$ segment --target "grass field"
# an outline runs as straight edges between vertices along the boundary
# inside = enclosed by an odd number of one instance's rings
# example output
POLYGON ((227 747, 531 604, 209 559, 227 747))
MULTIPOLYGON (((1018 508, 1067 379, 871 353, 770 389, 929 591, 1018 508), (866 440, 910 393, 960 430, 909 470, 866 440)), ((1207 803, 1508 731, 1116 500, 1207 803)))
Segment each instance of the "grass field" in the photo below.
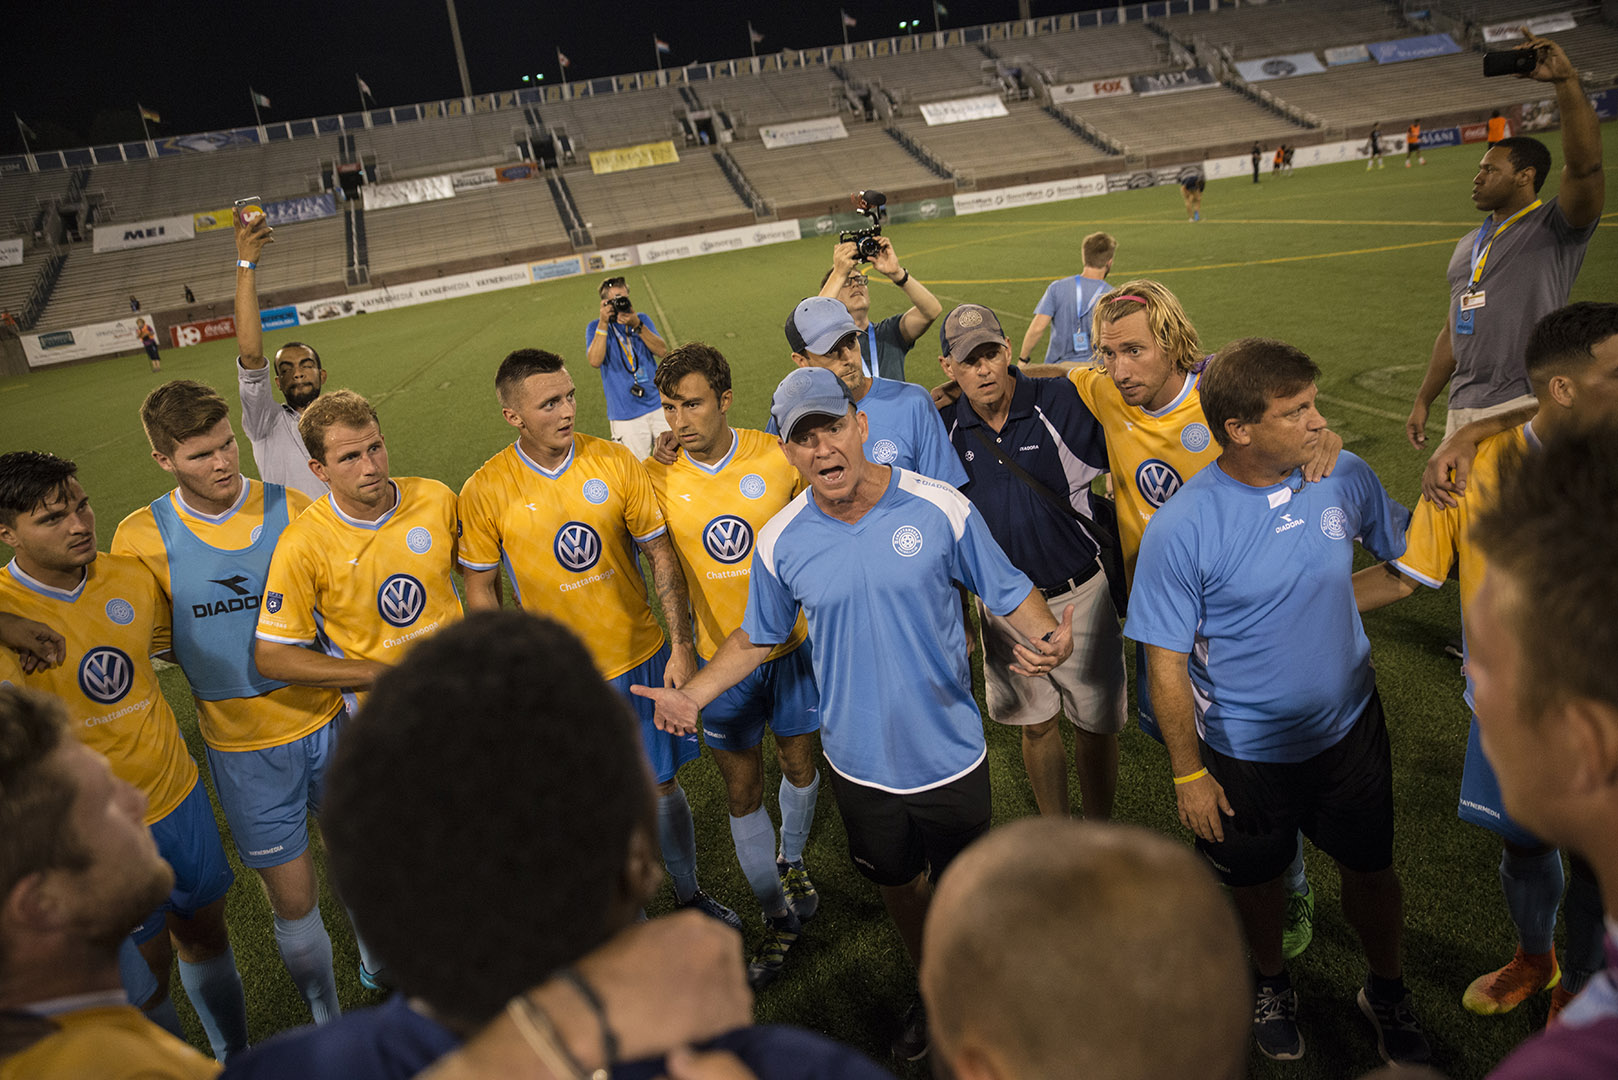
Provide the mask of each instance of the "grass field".
MULTIPOLYGON (((1047 281, 1078 270, 1080 238, 1102 228, 1120 239, 1113 279, 1158 277, 1180 295, 1210 350, 1240 335, 1280 337, 1305 349, 1323 366, 1320 406, 1348 447, 1369 461, 1396 499, 1413 503, 1424 458, 1406 444, 1401 430, 1446 304, 1445 266, 1457 238, 1479 221, 1467 198, 1479 146, 1431 151, 1425 168, 1368 172, 1355 164, 1311 168, 1255 186, 1244 178, 1210 184, 1203 223, 1187 224, 1176 189, 1163 188, 889 229, 903 263, 949 306, 970 300, 996 308, 1016 345, 1047 281)), ((1397 861, 1406 887, 1406 973, 1441 1068, 1453 1078, 1479 1077, 1544 1018, 1544 997, 1503 1018, 1475 1018, 1458 1004, 1467 981, 1509 958, 1514 941, 1496 878, 1497 842, 1454 817, 1467 722, 1458 663, 1441 652, 1460 627, 1453 584, 1366 619, 1393 738, 1398 814, 1397 861)), ((394 473, 431 475, 455 487, 512 438, 494 403, 492 373, 507 350, 536 344, 564 354, 579 385, 579 429, 607 433, 600 384, 583 359, 583 326, 597 311, 594 281, 573 279, 271 334, 271 346, 296 335, 318 347, 331 374, 327 388, 354 387, 379 406, 394 473)), ((759 1018, 816 1027, 887 1060, 886 1045, 908 1000, 913 974, 872 888, 852 871, 832 798, 825 797, 807 855, 824 903, 781 980, 758 998, 759 1018)), ((631 270, 631 293, 673 343, 704 339, 725 351, 736 375, 735 423, 762 427, 770 390, 791 365, 780 327, 793 302, 813 291, 829 259, 830 242, 815 240, 631 270)), ((103 550, 122 517, 166 489, 139 427, 136 407, 155 380, 139 356, 0 379, 0 449, 43 448, 75 459, 96 507, 103 550)), ((1374 1042, 1352 999, 1364 971, 1354 936, 1341 916, 1331 861, 1310 849, 1310 876, 1320 894, 1314 945, 1291 968, 1302 998, 1307 1058, 1284 1066, 1257 1060, 1251 1075, 1332 1078, 1356 1075, 1376 1065, 1374 1042)), ((273 946, 268 909, 254 874, 239 867, 229 909, 255 1040, 308 1019, 273 946)), ((754 920, 758 910, 734 861, 717 770, 706 756, 681 773, 697 816, 703 886, 754 920)), ((1181 835, 1162 748, 1132 728, 1125 733, 1117 817, 1181 835)), ((1015 734, 987 724, 997 821, 1034 813, 1015 734)), ((235 400, 232 342, 165 352, 163 378, 200 378, 235 400)), ((1589 250, 1574 299, 1618 297, 1618 238, 1610 212, 1589 250)), ((340 907, 328 893, 321 904, 333 935, 345 1008, 380 1000, 357 985, 355 956, 340 907)), ((177 668, 163 682, 198 759, 204 758, 190 699, 177 668)), ((931 333, 910 354, 908 378, 929 385, 940 380, 931 333)), ((898 311, 898 290, 874 284, 874 316, 898 311)), ((476 925, 477 897, 445 917, 476 925)), ((1618 126, 1605 127, 1606 160, 1618 161, 1618 126)))

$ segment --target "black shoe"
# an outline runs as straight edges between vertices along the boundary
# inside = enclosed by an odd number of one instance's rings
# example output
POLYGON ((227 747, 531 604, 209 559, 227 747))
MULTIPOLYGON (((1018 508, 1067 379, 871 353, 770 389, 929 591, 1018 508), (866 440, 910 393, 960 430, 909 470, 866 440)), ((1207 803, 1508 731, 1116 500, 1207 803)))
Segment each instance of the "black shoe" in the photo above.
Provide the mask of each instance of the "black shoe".
POLYGON ((901 1030, 890 1045, 893 1055, 905 1061, 917 1061, 929 1054, 930 1038, 925 1006, 918 998, 910 1006, 905 1013, 901 1030))
POLYGON ((756 992, 773 982, 783 969, 787 953, 802 934, 803 924, 799 917, 789 909, 785 914, 776 918, 765 917, 766 932, 765 938, 757 955, 748 964, 747 974, 750 988, 756 992))
POLYGON ((737 913, 714 899, 699 889, 689 900, 677 904, 678 908, 696 910, 740 932, 742 928, 741 920, 737 913))
POLYGON ((1296 993, 1290 984, 1281 989, 1260 980, 1256 992, 1253 1025, 1253 1034, 1261 1052, 1271 1059, 1288 1061, 1300 1059, 1304 1053, 1304 1042, 1297 1024, 1298 1002, 1296 993))
POLYGON ((1378 1052, 1384 1062, 1395 1065, 1422 1064, 1430 1061, 1431 1051, 1429 1043, 1410 1007, 1410 998, 1408 994, 1395 1002, 1383 1002, 1372 999, 1363 988, 1358 992, 1357 999, 1360 1009, 1376 1030, 1378 1052))

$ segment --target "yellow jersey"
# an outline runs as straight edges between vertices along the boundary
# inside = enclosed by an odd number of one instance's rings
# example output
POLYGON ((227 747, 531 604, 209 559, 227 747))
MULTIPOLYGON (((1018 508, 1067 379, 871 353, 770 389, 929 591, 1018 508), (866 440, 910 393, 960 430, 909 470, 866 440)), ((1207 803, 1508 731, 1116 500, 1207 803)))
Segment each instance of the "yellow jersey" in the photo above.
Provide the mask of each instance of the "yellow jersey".
MULTIPOLYGON (((344 707, 341 694, 334 689, 288 685, 258 696, 208 700, 195 698, 200 729, 207 744, 219 751, 251 751, 289 744, 322 727, 344 707)), ((255 546, 265 520, 264 484, 244 476, 242 494, 236 505, 219 515, 209 515, 188 506, 177 489, 164 496, 181 523, 201 542, 223 552, 238 553, 255 546)), ((152 572, 172 609, 173 601, 169 553, 150 505, 131 513, 118 527, 111 546, 112 553, 137 558, 152 572)), ((219 594, 236 601, 244 593, 255 606, 265 583, 261 572, 222 582, 219 594)), ((288 517, 295 519, 311 504, 308 495, 289 487, 285 491, 288 517)))
POLYGON ((66 658, 57 668, 24 676, 24 686, 56 695, 64 703, 79 741, 107 757, 115 774, 141 790, 148 799, 146 823, 156 823, 177 808, 197 782, 198 768, 189 754, 176 719, 161 691, 150 657, 169 648, 169 608, 153 576, 139 560, 104 553, 85 568, 85 577, 75 589, 60 590, 32 578, 13 560, 0 573, 0 608, 51 625, 66 639, 66 658))
POLYGON ((0 685, 11 685, 20 688, 24 686, 24 675, 20 657, 10 649, 5 647, 0 647, 0 685))
POLYGON ((1066 373, 1086 405, 1103 427, 1118 508, 1119 536, 1128 579, 1132 579, 1144 529, 1158 508, 1190 478, 1217 458, 1220 450, 1208 427, 1201 407, 1197 374, 1188 374, 1179 395, 1161 409, 1152 412, 1126 403, 1106 372, 1098 366, 1076 368, 1066 373))
POLYGON ((665 640, 648 604, 635 548, 665 532, 664 519, 645 469, 627 449, 615 443, 580 434, 563 462, 554 471, 538 465, 515 443, 493 456, 467 480, 459 495, 464 532, 460 552, 462 564, 472 570, 490 570, 505 564, 521 607, 562 622, 584 642, 603 677, 611 679, 641 664, 657 652, 665 640))
MULTIPOLYGON (((754 540, 761 527, 805 487, 800 472, 788 463, 775 437, 757 430, 734 429, 731 449, 711 467, 682 452, 670 466, 649 458, 645 466, 683 570, 694 614, 697 654, 710 661, 721 642, 742 623, 746 611, 754 540)), ((768 655, 772 660, 797 648, 807 636, 806 619, 801 611, 791 636, 768 655)))
POLYGON ((0 1060, 0 1080, 206 1080, 217 1075, 221 1066, 162 1029, 133 1005, 97 1005, 46 1018, 57 1029, 17 1054, 0 1060))

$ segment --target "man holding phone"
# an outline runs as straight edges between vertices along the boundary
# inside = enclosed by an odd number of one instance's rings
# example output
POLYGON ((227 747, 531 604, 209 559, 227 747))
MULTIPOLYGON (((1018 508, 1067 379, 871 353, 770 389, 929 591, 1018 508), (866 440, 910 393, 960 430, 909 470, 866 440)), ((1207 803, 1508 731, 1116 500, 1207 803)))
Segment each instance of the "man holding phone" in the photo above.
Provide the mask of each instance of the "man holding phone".
POLYGON ((647 457, 658 434, 669 430, 654 381, 657 360, 668 354, 668 347, 649 317, 635 311, 623 276, 605 278, 598 290, 601 300, 599 316, 588 324, 586 358, 601 374, 612 440, 626 446, 639 460, 647 457))

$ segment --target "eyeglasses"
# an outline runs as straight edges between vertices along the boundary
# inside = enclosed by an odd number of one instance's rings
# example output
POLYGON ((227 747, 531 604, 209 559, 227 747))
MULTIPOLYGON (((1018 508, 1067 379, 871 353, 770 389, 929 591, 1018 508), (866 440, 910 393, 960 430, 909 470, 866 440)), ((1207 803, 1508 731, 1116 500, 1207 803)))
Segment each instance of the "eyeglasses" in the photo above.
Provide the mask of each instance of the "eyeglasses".
POLYGON ((856 272, 849 274, 845 280, 845 286, 850 288, 867 286, 869 280, 867 276, 856 272))
POLYGON ((599 288, 603 290, 614 287, 626 287, 626 279, 622 276, 616 276, 605 279, 602 283, 599 288))

